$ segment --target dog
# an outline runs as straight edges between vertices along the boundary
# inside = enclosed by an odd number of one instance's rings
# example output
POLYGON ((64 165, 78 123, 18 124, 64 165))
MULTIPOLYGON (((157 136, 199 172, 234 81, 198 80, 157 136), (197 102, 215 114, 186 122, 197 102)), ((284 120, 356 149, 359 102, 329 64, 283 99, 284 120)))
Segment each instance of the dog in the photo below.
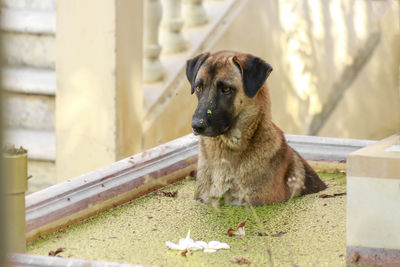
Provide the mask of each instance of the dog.
POLYGON ((186 64, 186 74, 191 86, 191 93, 196 95, 198 99, 198 104, 192 118, 192 129, 194 134, 199 136, 199 148, 198 165, 194 198, 204 203, 242 205, 266 205, 285 201, 293 197, 318 192, 326 188, 325 184, 303 158, 287 144, 282 131, 271 121, 271 105, 266 80, 273 68, 263 60, 250 54, 230 51, 220 51, 213 54, 206 52, 188 60, 186 64))

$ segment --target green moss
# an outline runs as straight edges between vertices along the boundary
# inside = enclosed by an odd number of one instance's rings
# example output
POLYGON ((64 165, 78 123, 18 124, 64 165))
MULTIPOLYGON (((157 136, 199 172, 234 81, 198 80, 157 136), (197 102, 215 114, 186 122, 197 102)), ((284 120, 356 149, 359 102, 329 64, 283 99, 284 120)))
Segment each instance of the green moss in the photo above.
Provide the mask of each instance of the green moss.
MULTIPOLYGON (((272 263, 276 266, 310 265, 323 266, 340 266, 345 264, 345 205, 345 196, 330 198, 319 198, 317 194, 295 198, 287 202, 268 206, 242 207, 224 205, 218 208, 192 201, 195 180, 189 179, 163 189, 165 191, 178 191, 178 197, 174 198, 162 196, 150 195, 136 200, 44 238, 28 245, 28 253, 47 255, 49 251, 62 247, 66 250, 60 256, 96 260, 169 266, 228 266, 235 257, 244 257, 250 259, 254 266, 268 266, 272 263), (179 238, 185 237, 190 227, 192 239, 207 241, 216 240, 228 243, 232 249, 207 254, 197 250, 186 257, 181 256, 179 252, 170 250, 165 246, 165 241, 177 242, 179 238), (233 228, 244 218, 248 218, 246 225, 246 234, 242 239, 226 236, 226 230, 233 228), (285 232, 279 237, 272 236, 280 232, 285 232)), ((343 192, 345 188, 345 179, 343 174, 321 174, 321 178, 330 186, 323 193, 330 194, 343 192)))
POLYGON ((346 175, 343 173, 318 173, 320 177, 325 183, 339 185, 346 185, 346 175))

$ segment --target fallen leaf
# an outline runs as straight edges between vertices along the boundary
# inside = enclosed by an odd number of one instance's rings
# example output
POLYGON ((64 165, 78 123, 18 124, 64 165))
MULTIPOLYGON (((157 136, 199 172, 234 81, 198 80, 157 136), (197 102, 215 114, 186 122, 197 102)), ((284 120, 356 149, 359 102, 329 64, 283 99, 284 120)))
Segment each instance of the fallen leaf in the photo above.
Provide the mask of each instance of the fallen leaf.
POLYGON ((232 236, 234 235, 235 232, 236 231, 231 228, 229 228, 227 232, 227 235, 231 237, 232 236))
POLYGON ((245 235, 245 229, 244 227, 246 223, 247 219, 246 217, 245 219, 244 219, 240 222, 238 224, 236 228, 236 230, 234 230, 231 228, 228 229, 227 234, 227 235, 231 237, 231 236, 236 235, 245 235))
POLYGON ((237 226, 237 229, 241 228, 242 226, 243 228, 247 220, 247 218, 246 218, 240 222, 237 226))
POLYGON ((155 195, 158 196, 173 197, 173 198, 177 196, 178 191, 177 190, 172 192, 166 191, 159 191, 155 192, 155 195))
POLYGON ((328 194, 323 194, 319 195, 319 198, 332 198, 334 197, 346 195, 346 192, 341 192, 343 193, 328 194))
POLYGON ((50 256, 55 256, 60 253, 64 251, 64 248, 59 248, 55 251, 51 251, 47 254, 50 256))
POLYGON ((231 263, 236 264, 251 264, 251 260, 250 260, 246 258, 243 257, 239 258, 235 258, 234 260, 230 260, 231 263))
POLYGON ((260 232, 259 231, 257 235, 260 236, 268 236, 268 234, 266 233, 260 232))
POLYGON ((280 237, 287 233, 288 232, 278 232, 278 233, 271 235, 274 237, 280 237))
POLYGON ((357 263, 358 262, 360 258, 360 255, 357 251, 353 256, 351 260, 352 263, 357 263))
POLYGON ((187 252, 188 254, 188 249, 186 249, 182 251, 181 254, 182 256, 186 257, 187 252))

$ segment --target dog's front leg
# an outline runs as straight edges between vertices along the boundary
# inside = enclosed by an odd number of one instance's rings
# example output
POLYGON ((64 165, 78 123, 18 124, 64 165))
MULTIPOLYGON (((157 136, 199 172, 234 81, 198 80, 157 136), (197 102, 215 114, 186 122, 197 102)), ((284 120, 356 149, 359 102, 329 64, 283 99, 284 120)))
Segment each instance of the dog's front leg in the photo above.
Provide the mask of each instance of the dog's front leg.
POLYGON ((195 200, 199 200, 206 203, 210 203, 210 198, 209 193, 211 192, 212 182, 211 170, 206 166, 201 166, 201 161, 200 163, 199 161, 197 174, 195 187, 194 198, 195 200))

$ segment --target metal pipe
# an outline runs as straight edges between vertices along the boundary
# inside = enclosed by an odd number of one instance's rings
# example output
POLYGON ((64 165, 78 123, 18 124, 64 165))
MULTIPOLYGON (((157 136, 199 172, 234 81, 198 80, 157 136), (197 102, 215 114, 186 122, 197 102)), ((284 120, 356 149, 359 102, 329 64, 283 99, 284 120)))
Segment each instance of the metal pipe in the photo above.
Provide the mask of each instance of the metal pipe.
POLYGON ((9 226, 7 233, 9 238, 9 252, 26 252, 26 234, 25 211, 25 193, 27 189, 27 151, 21 147, 22 148, 17 149, 13 146, 6 149, 3 152, 3 163, 5 167, 5 172, 4 177, 6 185, 6 196, 7 214, 6 218, 9 226))
MULTIPOLYGON (((0 223, 0 266, 7 266, 7 255, 8 241, 6 235, 8 229, 8 225, 6 221, 6 223, 0 223)), ((5 181, 4 170, 3 157, 0 156, 0 218, 6 218, 5 203, 5 181)), ((3 114, 3 93, 1 79, 1 74, 0 77, 0 144, 3 145, 3 134, 2 130, 3 126, 2 122, 3 114)), ((0 71, 2 70, 3 62, 3 56, 0 52, 0 71)), ((0 51, 4 51, 1 48, 1 41, 0 44, 0 51)), ((0 41, 2 34, 0 31, 0 41)))

